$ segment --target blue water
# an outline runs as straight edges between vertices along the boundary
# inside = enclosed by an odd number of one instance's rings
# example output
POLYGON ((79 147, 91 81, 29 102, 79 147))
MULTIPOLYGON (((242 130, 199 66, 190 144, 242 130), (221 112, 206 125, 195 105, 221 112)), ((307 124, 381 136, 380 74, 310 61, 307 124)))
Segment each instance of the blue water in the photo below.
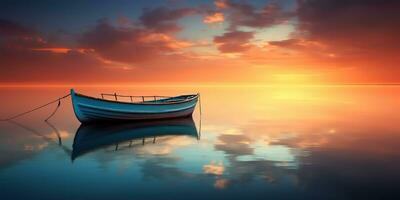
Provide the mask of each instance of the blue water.
MULTIPOLYGON (((297 88, 295 93, 289 88, 252 88, 241 91, 242 97, 228 104, 225 100, 240 89, 232 88, 224 89, 202 88, 202 116, 197 110, 191 119, 184 122, 169 121, 153 124, 139 122, 125 128, 117 125, 108 129, 83 128, 73 115, 69 101, 63 102, 61 108, 50 121, 55 129, 42 121, 55 107, 49 108, 16 120, 17 123, 0 122, 0 199, 237 199, 400 199, 400 123, 400 88, 363 88, 297 88), (147 135, 144 142, 141 134, 147 135)), ((36 93, 38 89, 8 89, 8 95, 3 102, 3 115, 10 115, 58 96, 65 91, 59 88, 45 89, 45 97, 36 93), (32 94, 31 102, 20 101, 20 94, 32 94)), ((168 89, 165 95, 183 92, 184 89, 168 89)), ((82 89, 93 96, 95 91, 82 89)))

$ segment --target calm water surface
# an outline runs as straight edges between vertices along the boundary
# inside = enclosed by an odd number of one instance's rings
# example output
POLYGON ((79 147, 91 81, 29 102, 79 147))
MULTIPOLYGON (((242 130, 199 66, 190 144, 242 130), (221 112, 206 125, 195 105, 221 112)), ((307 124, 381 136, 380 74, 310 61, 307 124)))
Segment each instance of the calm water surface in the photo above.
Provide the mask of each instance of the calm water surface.
MULTIPOLYGON (((99 124, 82 127, 74 116, 70 99, 63 101, 59 110, 49 123, 42 121, 54 110, 55 105, 18 119, 13 122, 0 122, 0 199, 243 199, 400 199, 400 87, 388 86, 354 87, 255 87, 251 88, 217 87, 192 88, 188 87, 174 88, 154 88, 150 87, 114 89, 110 88, 77 88, 78 92, 96 96, 103 92, 113 92, 136 95, 171 95, 183 93, 201 92, 202 117, 197 108, 192 119, 173 120, 112 125, 99 124)), ((69 88, 1 88, 0 119, 26 110, 67 93, 69 88)))

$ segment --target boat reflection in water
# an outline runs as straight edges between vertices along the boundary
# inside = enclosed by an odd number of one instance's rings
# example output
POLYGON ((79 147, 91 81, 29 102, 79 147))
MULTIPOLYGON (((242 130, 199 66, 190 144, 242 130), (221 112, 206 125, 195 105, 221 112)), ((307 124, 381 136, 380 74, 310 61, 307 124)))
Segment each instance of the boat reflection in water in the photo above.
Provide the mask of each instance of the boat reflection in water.
POLYGON ((89 152, 114 145, 116 150, 118 150, 121 143, 129 142, 128 147, 132 147, 139 144, 143 145, 149 141, 154 144, 159 136, 191 136, 200 139, 200 134, 198 134, 195 124, 191 116, 189 117, 164 120, 140 121, 136 122, 114 123, 90 124, 81 124, 75 135, 71 157, 72 160, 89 152))

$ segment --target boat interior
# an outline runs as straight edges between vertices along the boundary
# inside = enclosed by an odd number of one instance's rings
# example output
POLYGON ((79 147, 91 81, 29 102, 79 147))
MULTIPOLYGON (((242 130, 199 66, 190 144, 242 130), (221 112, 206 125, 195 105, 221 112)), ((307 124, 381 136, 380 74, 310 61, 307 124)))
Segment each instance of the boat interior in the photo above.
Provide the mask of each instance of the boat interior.
POLYGON ((199 95, 195 94, 185 95, 176 96, 170 97, 172 96, 154 96, 156 95, 150 96, 141 96, 123 95, 115 94, 117 93, 112 94, 102 93, 100 98, 107 100, 111 100, 124 102, 143 103, 164 103, 179 102, 189 100, 194 98, 199 95))

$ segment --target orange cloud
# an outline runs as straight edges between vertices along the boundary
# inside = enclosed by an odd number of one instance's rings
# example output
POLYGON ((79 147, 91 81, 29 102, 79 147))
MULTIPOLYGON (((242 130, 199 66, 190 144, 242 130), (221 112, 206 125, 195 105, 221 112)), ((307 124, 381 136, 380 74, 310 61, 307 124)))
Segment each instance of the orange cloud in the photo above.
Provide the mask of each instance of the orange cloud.
POLYGON ((222 8, 220 9, 225 8, 228 6, 226 0, 216 0, 214 3, 214 5, 218 8, 222 8))
POLYGON ((64 54, 67 53, 73 49, 68 48, 64 48, 60 47, 58 48, 34 48, 31 50, 38 51, 46 51, 54 53, 60 53, 64 54))
POLYGON ((220 23, 224 22, 224 17, 223 13, 218 12, 207 16, 203 19, 203 22, 207 24, 220 23))
POLYGON ((179 49, 186 48, 194 45, 193 44, 193 43, 176 39, 169 35, 161 33, 151 33, 147 35, 146 35, 141 38, 140 39, 141 42, 148 43, 160 43, 165 44, 166 47, 173 49, 179 49))

